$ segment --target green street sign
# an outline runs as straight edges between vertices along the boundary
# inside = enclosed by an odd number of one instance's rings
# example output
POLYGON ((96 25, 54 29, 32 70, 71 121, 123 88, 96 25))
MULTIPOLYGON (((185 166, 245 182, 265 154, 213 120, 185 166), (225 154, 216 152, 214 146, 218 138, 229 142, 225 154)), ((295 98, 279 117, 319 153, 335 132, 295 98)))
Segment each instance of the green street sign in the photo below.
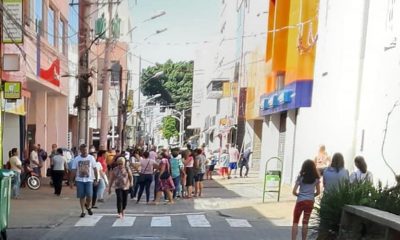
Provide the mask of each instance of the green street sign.
POLYGON ((4 99, 21 99, 21 82, 4 82, 4 99))

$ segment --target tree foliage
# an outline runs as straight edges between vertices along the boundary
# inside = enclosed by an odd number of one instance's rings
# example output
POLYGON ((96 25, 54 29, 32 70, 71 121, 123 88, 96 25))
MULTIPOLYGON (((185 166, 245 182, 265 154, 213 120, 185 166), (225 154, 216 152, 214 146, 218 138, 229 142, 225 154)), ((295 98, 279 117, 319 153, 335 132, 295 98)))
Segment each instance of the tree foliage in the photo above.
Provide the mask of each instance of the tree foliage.
POLYGON ((161 94, 159 101, 164 105, 174 104, 177 110, 182 110, 191 107, 192 97, 193 69, 193 61, 183 62, 177 62, 175 63, 169 60, 163 64, 158 63, 154 66, 148 67, 143 71, 141 79, 141 91, 146 96, 151 96, 157 94, 161 94), (156 77, 153 76, 161 71, 164 73, 160 76, 156 77))
POLYGON ((168 141, 169 143, 170 138, 177 136, 178 136, 179 133, 177 129, 176 128, 176 122, 175 118, 174 118, 170 116, 166 116, 168 117, 164 117, 163 121, 162 128, 163 137, 169 140, 168 141))

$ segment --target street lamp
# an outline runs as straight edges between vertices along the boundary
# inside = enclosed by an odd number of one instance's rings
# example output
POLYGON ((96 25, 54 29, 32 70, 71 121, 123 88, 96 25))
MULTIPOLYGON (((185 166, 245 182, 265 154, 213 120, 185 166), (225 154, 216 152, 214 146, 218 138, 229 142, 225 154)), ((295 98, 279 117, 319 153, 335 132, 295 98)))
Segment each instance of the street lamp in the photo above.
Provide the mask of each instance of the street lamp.
POLYGON ((144 40, 145 41, 151 37, 159 34, 164 32, 168 30, 167 28, 163 28, 163 29, 158 30, 154 33, 146 37, 144 40))
POLYGON ((146 22, 157 18, 162 16, 166 14, 166 11, 162 11, 164 10, 161 11, 155 15, 151 17, 150 18, 143 21, 144 22, 146 22))
POLYGON ((156 73, 149 79, 152 79, 164 76, 164 72, 162 71, 160 71, 156 73))
MULTIPOLYGON (((166 14, 166 11, 163 10, 158 13, 143 21, 142 23, 150 21, 162 16, 166 14)), ((130 30, 128 30, 127 34, 131 33, 133 31, 137 28, 139 27, 137 26, 132 27, 130 30)))

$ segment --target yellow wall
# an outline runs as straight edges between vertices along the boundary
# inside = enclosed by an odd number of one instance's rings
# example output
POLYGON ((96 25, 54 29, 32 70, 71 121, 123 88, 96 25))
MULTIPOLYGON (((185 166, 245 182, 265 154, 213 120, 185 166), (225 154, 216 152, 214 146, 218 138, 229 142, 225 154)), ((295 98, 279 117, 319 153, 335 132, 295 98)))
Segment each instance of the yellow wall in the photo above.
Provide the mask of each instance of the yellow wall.
POLYGON ((263 58, 264 52, 257 49, 246 56, 246 62, 256 63, 254 64, 246 64, 246 78, 248 82, 247 86, 246 107, 246 112, 245 116, 247 120, 255 119, 259 117, 260 101, 260 96, 264 93, 266 73, 270 67, 266 63, 262 61, 257 61, 263 58))
POLYGON ((268 95, 276 90, 275 81, 277 73, 285 72, 285 85, 300 80, 313 80, 315 56, 315 45, 308 45, 309 33, 310 28, 312 28, 312 36, 316 35, 318 24, 317 17, 319 0, 270 0, 270 13, 268 21, 268 31, 274 30, 274 24, 276 29, 281 29, 274 34, 269 32, 267 46, 267 62, 272 62, 272 72, 269 73, 266 79, 266 86, 265 90, 268 95), (302 44, 304 51, 299 50, 299 35, 302 31, 302 44), (304 23, 303 28, 295 26, 302 22, 304 23), (274 15, 275 11, 277 15, 276 20, 274 15), (288 26, 292 26, 290 28, 282 29, 288 26), (300 11, 302 15, 300 20, 300 11), (299 6, 302 2, 302 7, 299 6))

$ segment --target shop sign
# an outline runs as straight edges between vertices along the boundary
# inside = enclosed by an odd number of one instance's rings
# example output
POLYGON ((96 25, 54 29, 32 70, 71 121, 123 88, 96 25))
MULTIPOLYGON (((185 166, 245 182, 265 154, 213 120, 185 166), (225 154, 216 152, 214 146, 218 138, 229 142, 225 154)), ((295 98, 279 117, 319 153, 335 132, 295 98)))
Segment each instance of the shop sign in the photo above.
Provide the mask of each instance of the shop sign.
POLYGON ((219 125, 222 126, 229 126, 233 123, 232 122, 231 118, 221 118, 219 121, 219 125))
POLYGON ((261 96, 260 101, 261 105, 260 110, 260 115, 263 116, 293 109, 304 107, 311 107, 312 81, 299 81, 294 83, 287 86, 283 89, 279 91, 274 92, 268 95, 261 96))
POLYGON ((23 29, 22 31, 23 25, 23 0, 3 0, 3 4, 5 11, 3 14, 3 43, 10 43, 15 44, 23 43, 23 29))
POLYGON ((50 67, 47 69, 40 68, 40 71, 39 76, 46 81, 58 87, 60 86, 60 59, 55 59, 52 63, 50 67))
POLYGON ((128 95, 127 103, 127 107, 126 111, 128 112, 132 112, 133 108, 133 98, 134 92, 133 90, 129 90, 128 95))
POLYGON ((21 99, 21 82, 5 82, 4 85, 4 99, 9 99, 13 100, 17 99, 21 99))

